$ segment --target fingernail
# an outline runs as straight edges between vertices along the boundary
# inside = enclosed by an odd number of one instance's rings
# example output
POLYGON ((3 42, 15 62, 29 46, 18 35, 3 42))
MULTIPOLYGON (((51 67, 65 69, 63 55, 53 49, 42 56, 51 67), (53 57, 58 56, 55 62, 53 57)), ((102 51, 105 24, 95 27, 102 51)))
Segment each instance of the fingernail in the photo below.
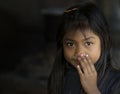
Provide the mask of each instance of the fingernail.
POLYGON ((77 65, 77 68, 79 68, 79 65, 77 65))
POLYGON ((85 56, 88 57, 88 54, 85 56))

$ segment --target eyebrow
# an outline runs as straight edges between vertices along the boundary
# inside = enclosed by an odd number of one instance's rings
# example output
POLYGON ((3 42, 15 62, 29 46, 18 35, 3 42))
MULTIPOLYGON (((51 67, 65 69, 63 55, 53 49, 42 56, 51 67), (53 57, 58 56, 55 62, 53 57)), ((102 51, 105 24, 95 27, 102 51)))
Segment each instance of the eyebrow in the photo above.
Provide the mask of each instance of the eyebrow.
POLYGON ((63 43, 70 42, 75 43, 77 41, 69 38, 65 38, 63 41, 63 43))
POLYGON ((91 36, 87 36, 89 37, 84 37, 86 38, 82 40, 84 40, 95 39, 95 37, 91 36))
MULTIPOLYGON (((84 41, 91 39, 95 39, 95 37, 91 36, 87 36, 89 37, 85 37, 85 38, 81 40, 84 41)), ((70 38, 65 38, 64 41, 76 41, 70 38)))

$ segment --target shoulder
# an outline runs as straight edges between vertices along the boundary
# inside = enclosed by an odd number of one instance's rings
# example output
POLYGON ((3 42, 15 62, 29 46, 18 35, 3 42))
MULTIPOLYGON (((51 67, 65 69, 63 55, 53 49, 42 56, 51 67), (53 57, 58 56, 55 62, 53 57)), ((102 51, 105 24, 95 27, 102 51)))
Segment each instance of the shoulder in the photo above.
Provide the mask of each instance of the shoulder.
POLYGON ((109 73, 111 73, 108 75, 110 75, 116 80, 120 80, 120 70, 119 70, 112 68, 109 73))
POLYGON ((106 72, 102 81, 101 80, 101 84, 102 88, 101 86, 102 89, 101 90, 102 94, 115 94, 113 93, 120 89, 120 70, 117 70, 111 67, 109 67, 106 71, 106 72))
POLYGON ((113 68, 109 70, 108 76, 109 76, 111 80, 114 80, 114 82, 120 82, 120 70, 118 70, 113 68))
POLYGON ((120 70, 113 69, 111 70, 110 70, 109 74, 111 86, 110 85, 111 89, 110 91, 113 92, 115 92, 119 90, 120 88, 120 70))

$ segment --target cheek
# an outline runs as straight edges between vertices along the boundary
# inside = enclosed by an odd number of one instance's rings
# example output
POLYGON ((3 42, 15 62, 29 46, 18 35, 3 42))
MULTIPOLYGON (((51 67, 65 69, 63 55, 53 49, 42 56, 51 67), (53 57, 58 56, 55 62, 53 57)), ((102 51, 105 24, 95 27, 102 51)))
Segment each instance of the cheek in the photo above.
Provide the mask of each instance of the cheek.
POLYGON ((71 52, 64 49, 64 57, 66 58, 70 58, 71 56, 71 52))
POLYGON ((75 67, 76 67, 76 63, 74 61, 74 50, 70 50, 66 49, 68 50, 64 49, 64 57, 66 61, 75 67))
POLYGON ((90 53, 89 54, 90 57, 94 65, 99 59, 101 54, 101 50, 99 48, 97 49, 95 51, 95 49, 90 53))
POLYGON ((73 51, 69 51, 69 50, 64 48, 63 50, 64 52, 64 56, 67 61, 70 62, 70 61, 73 57, 74 56, 74 52, 73 51))

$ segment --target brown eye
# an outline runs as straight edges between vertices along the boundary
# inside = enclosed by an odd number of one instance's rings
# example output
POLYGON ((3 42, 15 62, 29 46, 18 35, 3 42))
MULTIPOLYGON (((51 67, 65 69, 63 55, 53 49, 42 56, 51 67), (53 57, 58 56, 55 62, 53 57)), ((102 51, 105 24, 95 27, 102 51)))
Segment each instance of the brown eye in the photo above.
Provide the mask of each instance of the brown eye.
POLYGON ((67 43, 67 46, 73 46, 73 43, 67 43))
POLYGON ((92 46, 94 44, 91 42, 85 42, 85 46, 92 46))
POLYGON ((74 42, 71 42, 67 41, 66 44, 68 47, 74 47, 75 43, 74 45, 74 42))

